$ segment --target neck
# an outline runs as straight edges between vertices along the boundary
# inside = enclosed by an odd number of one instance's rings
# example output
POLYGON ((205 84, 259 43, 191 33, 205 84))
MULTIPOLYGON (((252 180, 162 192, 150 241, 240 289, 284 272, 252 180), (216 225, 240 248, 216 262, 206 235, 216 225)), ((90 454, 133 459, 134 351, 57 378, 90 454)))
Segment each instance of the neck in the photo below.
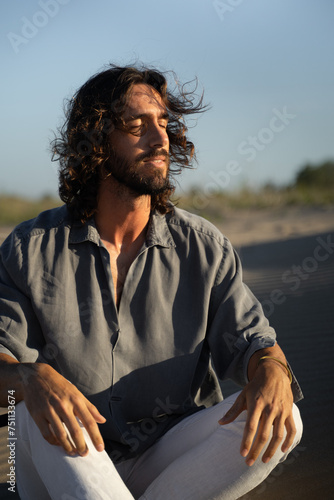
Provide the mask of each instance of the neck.
POLYGON ((137 195, 118 183, 113 179, 108 178, 106 181, 102 182, 99 192, 98 201, 98 209, 95 216, 95 220, 101 239, 118 248, 127 247, 145 235, 146 228, 149 220, 151 208, 151 197, 148 195, 137 195))

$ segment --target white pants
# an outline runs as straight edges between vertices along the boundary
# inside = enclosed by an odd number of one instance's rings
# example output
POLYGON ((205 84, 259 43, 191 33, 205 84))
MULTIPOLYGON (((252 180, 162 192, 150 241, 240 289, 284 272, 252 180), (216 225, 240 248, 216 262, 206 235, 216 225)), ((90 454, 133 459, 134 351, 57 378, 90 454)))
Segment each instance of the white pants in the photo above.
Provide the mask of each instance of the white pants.
MULTIPOLYGON (((223 426, 219 425, 218 421, 232 405, 238 394, 235 394, 214 407, 202 410, 185 419, 171 429, 149 449, 137 458, 128 460, 115 467, 106 452, 97 452, 91 442, 87 432, 83 429, 90 454, 85 457, 69 457, 61 447, 51 445, 45 441, 22 401, 17 406, 17 484, 21 500, 137 500, 230 500, 237 499, 261 483, 278 463, 283 461, 287 456, 279 448, 268 464, 263 464, 260 456, 252 467, 247 466, 239 451, 246 418, 245 411, 233 422, 223 426)), ((290 450, 299 443, 302 433, 302 424, 297 407, 294 404, 294 416, 297 432, 294 443, 290 450)))

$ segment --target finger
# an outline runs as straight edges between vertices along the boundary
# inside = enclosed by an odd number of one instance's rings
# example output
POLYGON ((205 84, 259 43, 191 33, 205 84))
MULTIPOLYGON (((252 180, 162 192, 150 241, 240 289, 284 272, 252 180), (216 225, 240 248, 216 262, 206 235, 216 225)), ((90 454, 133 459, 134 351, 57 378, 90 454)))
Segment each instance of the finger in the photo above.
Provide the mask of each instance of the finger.
POLYGON ((263 455, 262 460, 264 463, 268 463, 275 453, 279 445, 282 441, 284 437, 285 432, 284 427, 284 417, 274 419, 272 431, 272 437, 268 446, 264 454, 263 455))
MULTIPOLYGON (((262 410, 259 406, 255 406, 255 408, 248 411, 248 414, 245 426, 242 440, 240 450, 241 456, 245 457, 249 454, 252 447, 253 442, 259 427, 261 420, 262 410)), ((251 461, 251 457, 247 457, 247 461, 248 465, 253 465, 248 463, 251 461)))
POLYGON ((296 428, 292 414, 286 419, 285 423, 285 427, 287 432, 286 437, 282 446, 281 449, 283 453, 286 453, 293 443, 296 435, 296 428))
POLYGON ((82 430, 73 412, 73 406, 72 402, 59 400, 58 398, 54 398, 46 414, 46 418, 50 424, 56 438, 67 453, 72 455, 77 453, 84 456, 89 452, 83 436, 82 430))
MULTIPOLYGON (((76 416, 78 417, 90 436, 91 440, 97 451, 104 451, 104 442, 102 437, 98 426, 95 419, 92 414, 87 408, 83 407, 80 411, 76 411, 76 416)), ((98 412, 99 416, 99 420, 103 421, 99 423, 104 423, 106 419, 98 412)))
MULTIPOLYGON (((49 435, 53 436, 54 443, 60 446, 64 449, 67 454, 71 455, 75 455, 77 451, 74 443, 70 439, 67 431, 62 421, 56 413, 52 409, 48 418, 47 427, 48 437, 49 435)), ((43 431, 42 433, 43 437, 45 437, 49 443, 50 441, 45 435, 43 431)))
POLYGON ((242 393, 241 393, 237 398, 234 403, 231 407, 222 418, 217 422, 221 425, 224 425, 229 423, 235 420, 246 408, 246 402, 244 397, 242 393))
POLYGON ((43 419, 44 420, 35 420, 36 423, 43 437, 49 444, 53 445, 57 445, 59 446, 60 444, 53 431, 48 421, 43 419))
MULTIPOLYGON (((54 445, 62 446, 62 437, 64 440, 65 436, 60 421, 56 414, 52 410, 48 409, 48 411, 44 414, 37 414, 32 412, 31 414, 43 437, 49 444, 54 445)), ((71 454, 73 451, 73 447, 71 443, 64 443, 64 448, 66 452, 71 454)))
POLYGON ((89 451, 86 443, 82 429, 75 415, 71 417, 64 417, 64 423, 66 427, 67 434, 67 438, 70 442, 76 452, 83 457, 87 455, 89 451))
MULTIPOLYGON (((274 420, 274 416, 273 412, 265 409, 262 413, 259 421, 257 430, 248 454, 246 462, 248 466, 252 466, 260 454, 264 447, 267 442, 268 442, 273 425, 274 420)), ((273 445, 275 447, 275 439, 273 445)))
POLYGON ((101 424, 106 422, 106 418, 102 415, 101 414, 97 408, 87 400, 87 407, 92 416, 96 422, 101 423, 101 424))
POLYGON ((104 443, 96 422, 96 420, 103 424, 106 420, 99 412, 95 406, 90 403, 87 399, 80 394, 80 397, 74 394, 71 397, 71 402, 57 402, 58 406, 58 413, 61 419, 65 423, 68 433, 68 437, 72 445, 80 456, 86 456, 89 452, 80 423, 78 421, 79 418, 83 427, 85 427, 94 445, 98 451, 102 451, 104 448, 104 443))

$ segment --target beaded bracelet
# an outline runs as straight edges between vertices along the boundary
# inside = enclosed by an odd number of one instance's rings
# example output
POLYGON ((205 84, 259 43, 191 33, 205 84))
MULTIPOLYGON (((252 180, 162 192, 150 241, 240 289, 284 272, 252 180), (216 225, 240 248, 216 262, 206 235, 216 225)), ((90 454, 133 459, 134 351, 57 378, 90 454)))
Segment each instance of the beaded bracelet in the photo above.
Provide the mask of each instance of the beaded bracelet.
POLYGON ((277 362, 286 369, 288 377, 289 377, 290 385, 292 382, 292 374, 287 364, 283 363, 282 361, 275 357, 271 356, 264 356, 260 358, 257 364, 258 367, 260 362, 260 361, 266 359, 271 359, 277 362))

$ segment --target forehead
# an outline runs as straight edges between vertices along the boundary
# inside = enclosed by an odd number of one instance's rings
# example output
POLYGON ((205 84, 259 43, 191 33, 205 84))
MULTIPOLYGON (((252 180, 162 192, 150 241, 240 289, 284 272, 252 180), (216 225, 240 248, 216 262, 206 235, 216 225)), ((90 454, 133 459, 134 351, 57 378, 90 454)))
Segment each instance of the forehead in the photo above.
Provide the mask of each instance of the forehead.
POLYGON ((145 84, 135 84, 132 89, 130 93, 128 102, 124 112, 125 117, 135 115, 139 113, 148 113, 150 114, 155 113, 159 115, 166 113, 166 106, 161 97, 159 93, 154 88, 149 85, 145 84))

